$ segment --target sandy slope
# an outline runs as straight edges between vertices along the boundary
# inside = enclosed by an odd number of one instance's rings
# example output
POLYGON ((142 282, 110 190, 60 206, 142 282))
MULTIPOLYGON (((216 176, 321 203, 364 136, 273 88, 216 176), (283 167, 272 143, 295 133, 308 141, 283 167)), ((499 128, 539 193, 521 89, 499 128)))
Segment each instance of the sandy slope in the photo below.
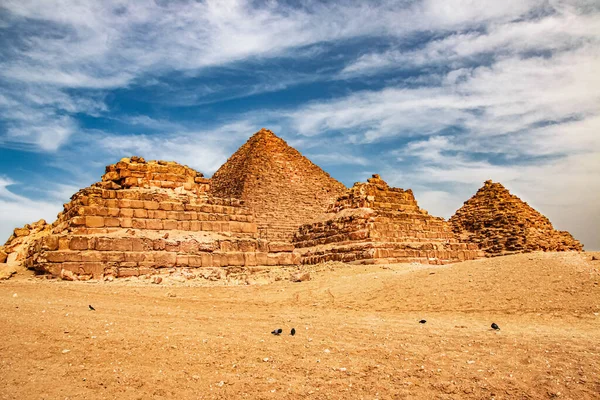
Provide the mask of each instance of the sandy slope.
POLYGON ((123 283, 55 282, 23 278, 0 283, 0 399, 77 399, 266 398, 281 399, 316 398, 412 399, 509 398, 600 398, 600 261, 590 261, 591 254, 543 254, 538 253, 474 261, 440 267, 405 265, 339 268, 314 274, 310 282, 228 287, 192 287, 123 283), (268 332, 281 326, 286 334, 294 326, 298 335, 274 337, 268 332), (489 328, 491 322, 501 325, 498 333, 489 328), (423 317, 429 322, 421 326, 417 321, 423 317), (88 303, 97 308, 89 312, 88 303))

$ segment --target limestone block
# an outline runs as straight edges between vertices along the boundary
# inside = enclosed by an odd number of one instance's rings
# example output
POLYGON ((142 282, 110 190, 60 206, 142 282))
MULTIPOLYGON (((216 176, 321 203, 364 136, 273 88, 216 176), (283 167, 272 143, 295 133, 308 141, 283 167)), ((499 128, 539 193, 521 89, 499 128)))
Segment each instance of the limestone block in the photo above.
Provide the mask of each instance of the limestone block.
POLYGON ((193 267, 195 268, 203 266, 203 264, 202 259, 200 255, 187 255, 187 262, 189 267, 193 267))
POLYGON ((163 220, 163 229, 166 230, 177 230, 178 228, 178 221, 174 220, 163 220))
POLYGON ((164 226, 163 223, 163 221, 158 219, 148 219, 147 221, 146 219, 146 224, 145 228, 151 230, 162 230, 164 226))
POLYGON ((294 249, 294 245, 290 243, 275 242, 271 242, 268 246, 269 246, 269 252, 277 253, 278 252, 292 252, 294 249))
POLYGON ((146 220, 142 219, 134 218, 132 220, 132 227, 135 229, 146 229, 146 220))
POLYGON ((140 208, 137 208, 133 209, 133 217, 136 218, 148 218, 148 212, 146 209, 140 208))
POLYGON ((104 225, 107 227, 119 227, 121 224, 121 222, 119 218, 111 217, 105 217, 104 220, 104 225))
POLYGON ((154 261, 158 266, 167 267, 174 267, 177 261, 177 254, 175 253, 161 252, 157 252, 154 256, 154 261))
POLYGON ((223 254, 222 256, 226 257, 226 264, 223 264, 223 262, 221 262, 221 266, 243 266, 244 264, 244 254, 242 253, 229 253, 227 254, 223 254))
POLYGON ((105 227, 104 226, 104 218, 100 216, 86 216, 85 219, 85 226, 91 228, 105 227))

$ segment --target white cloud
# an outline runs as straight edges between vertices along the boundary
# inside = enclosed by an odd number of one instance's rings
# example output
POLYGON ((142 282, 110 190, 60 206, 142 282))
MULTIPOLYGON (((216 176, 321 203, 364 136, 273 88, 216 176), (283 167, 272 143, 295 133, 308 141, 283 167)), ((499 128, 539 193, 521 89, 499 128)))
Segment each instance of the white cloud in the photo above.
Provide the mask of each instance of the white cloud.
MULTIPOLYGON (((114 0, 98 2, 6 0, 0 5, 3 29, 15 28, 22 33, 0 52, 0 84, 10 82, 4 90, 11 92, 11 103, 0 103, 0 115, 16 122, 13 134, 0 140, 38 146, 43 150, 55 150, 74 133, 74 129, 66 126, 65 120, 77 112, 92 113, 107 110, 102 102, 82 108, 80 103, 85 101, 82 94, 67 93, 66 89, 108 89, 127 86, 137 81, 143 82, 147 73, 158 74, 181 70, 197 75, 202 68, 251 59, 278 56, 299 57, 298 48, 357 37, 382 35, 401 36, 415 31, 448 30, 487 23, 509 21, 541 6, 541 1, 509 1, 488 3, 459 0, 448 1, 430 0, 413 3, 389 0, 375 4, 353 1, 338 4, 309 1, 298 7, 276 2, 257 3, 249 0, 141 3, 132 1, 114 0), (26 91, 38 93, 50 90, 61 91, 59 103, 49 96, 41 96, 35 103, 22 94, 26 91), (12 114, 40 113, 35 129, 27 133, 29 125, 25 119, 18 121, 12 114), (47 138, 57 138, 54 144, 47 138)), ((243 92, 250 93, 281 88, 281 83, 259 85, 243 92)), ((309 49, 301 52, 307 57, 314 53, 309 49)))
POLYGON ((29 199, 29 198, 15 194, 7 188, 16 183, 5 177, 0 176, 0 221, 3 221, 0 225, 0 245, 4 243, 12 233, 13 229, 38 220, 44 218, 47 222, 51 223, 56 219, 56 215, 62 210, 62 203, 58 202, 38 201, 29 199))
POLYGON ((100 154, 104 160, 112 156, 119 159, 125 156, 134 155, 140 155, 147 159, 157 159, 178 162, 189 166, 207 175, 214 173, 236 149, 235 145, 240 146, 248 137, 252 133, 258 130, 255 124, 249 121, 240 120, 235 122, 223 125, 212 130, 192 131, 179 131, 167 134, 149 135, 125 135, 98 133, 84 137, 85 142, 91 143, 97 158, 100 154))
MULTIPOLYGON (((553 14, 537 19, 529 19, 500 23, 496 21, 486 26, 485 32, 468 31, 468 26, 463 26, 461 31, 449 35, 443 38, 426 42, 423 46, 413 50, 404 51, 396 49, 379 52, 366 53, 346 66, 340 73, 340 78, 350 78, 377 74, 385 70, 400 70, 422 66, 447 65, 456 69, 474 63, 473 57, 486 57, 498 60, 508 57, 522 56, 533 52, 538 54, 545 51, 555 52, 572 50, 586 45, 600 43, 600 19, 597 13, 582 16, 583 10, 556 6, 553 14)), ((488 4, 482 1, 477 4, 488 4)))
POLYGON ((287 114, 297 131, 308 136, 333 131, 362 132, 363 140, 367 142, 375 141, 387 136, 405 136, 434 134, 448 127, 458 126, 467 129, 474 135, 501 135, 534 127, 538 124, 575 118, 580 119, 592 118, 600 113, 600 78, 596 71, 600 65, 600 46, 589 45, 572 51, 565 51, 551 57, 507 58, 488 67, 465 68, 449 72, 443 84, 431 87, 405 88, 386 88, 382 90, 357 92, 343 98, 313 103, 287 114))
POLYGON ((364 166, 369 165, 369 161, 366 157, 345 153, 335 152, 331 152, 326 154, 313 154, 309 153, 305 154, 311 161, 319 165, 349 165, 364 166))

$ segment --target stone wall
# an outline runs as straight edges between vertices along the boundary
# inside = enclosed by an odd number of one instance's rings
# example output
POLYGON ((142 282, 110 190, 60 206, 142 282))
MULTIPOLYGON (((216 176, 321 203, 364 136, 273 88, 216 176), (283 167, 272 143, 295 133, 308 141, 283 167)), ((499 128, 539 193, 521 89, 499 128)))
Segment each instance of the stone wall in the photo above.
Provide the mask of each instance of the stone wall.
POLYGON ((355 263, 373 263, 416 262, 430 264, 438 264, 473 259, 480 256, 476 245, 461 243, 451 229, 451 225, 441 218, 430 216, 426 211, 419 208, 411 190, 391 188, 376 174, 365 183, 357 183, 334 203, 319 221, 301 226, 295 236, 293 242, 302 259, 302 263, 311 264, 327 261, 339 261, 355 263))
POLYGON ((15 228, 12 235, 8 239, 4 245, 0 247, 0 263, 23 263, 28 254, 28 247, 39 239, 51 233, 52 226, 48 224, 42 219, 34 223, 27 224, 21 228, 15 228))
POLYGON ((327 173, 304 157, 300 153, 270 131, 263 129, 251 137, 213 176, 211 182, 211 193, 219 197, 232 197, 244 200, 255 216, 261 238, 273 241, 289 242, 299 226, 311 220, 317 215, 323 213, 332 202, 346 190, 345 186, 331 177, 327 173))
MULTIPOLYGON (((156 161, 152 160, 147 162, 142 157, 134 156, 130 158, 124 158, 117 163, 106 167, 106 172, 102 177, 102 182, 112 183, 124 188, 136 187, 145 188, 153 187, 171 189, 182 188, 197 194, 208 192, 210 187, 210 179, 204 178, 203 174, 193 169, 175 162, 163 161, 162 160, 156 161)), ((104 185, 108 187, 118 188, 113 185, 104 185)))
POLYGON ((516 196, 512 195, 503 185, 488 180, 484 184, 472 198, 467 201, 450 219, 454 230, 462 239, 476 244, 488 255, 499 255, 533 251, 581 251, 584 247, 567 232, 555 230, 548 219, 516 196))
POLYGON ((144 162, 131 158, 108 167, 102 181, 75 193, 55 222, 49 235, 33 243, 28 250, 26 265, 39 272, 76 279, 138 276, 184 270, 191 276, 197 268, 243 267, 299 264, 299 256, 293 254, 293 247, 270 243, 259 238, 253 216, 241 199, 217 198, 207 194, 207 185, 197 173, 189 168, 174 163, 144 162))

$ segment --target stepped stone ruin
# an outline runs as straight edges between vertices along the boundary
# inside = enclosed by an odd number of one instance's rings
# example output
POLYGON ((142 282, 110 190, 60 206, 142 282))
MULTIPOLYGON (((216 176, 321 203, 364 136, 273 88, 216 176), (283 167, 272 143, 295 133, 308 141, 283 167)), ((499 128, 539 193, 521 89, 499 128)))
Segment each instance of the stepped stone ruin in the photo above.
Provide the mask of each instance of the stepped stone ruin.
POLYGON ((218 278, 227 271, 221 267, 244 267, 262 265, 295 265, 300 260, 292 252, 293 246, 270 246, 267 241, 259 239, 253 217, 241 200, 215 197, 208 194, 211 181, 195 170, 173 162, 147 161, 139 157, 133 157, 108 166, 101 181, 76 193, 66 205, 47 235, 35 241, 29 248, 25 265, 31 269, 68 279, 82 279, 150 275, 163 272, 179 271, 188 276, 215 274, 218 278))
POLYGON ((101 181, 77 192, 52 224, 41 221, 16 229, 5 245, 0 247, 0 279, 10 277, 22 265, 48 276, 57 276, 71 280, 104 279, 165 274, 216 280, 225 278, 229 281, 245 271, 270 271, 269 266, 289 266, 298 269, 299 265, 333 261, 364 264, 410 262, 441 264, 473 259, 485 255, 497 255, 536 250, 582 250, 582 245, 567 232, 556 231, 547 219, 499 184, 488 181, 448 222, 419 208, 411 190, 392 188, 377 175, 348 189, 267 129, 263 129, 254 135, 209 179, 193 169, 173 162, 147 161, 140 157, 125 158, 116 164, 107 166, 101 181))
POLYGON ((346 187, 310 161, 269 130, 263 129, 250 138, 213 176, 211 181, 211 193, 218 197, 242 199, 254 214, 261 238, 271 241, 290 242, 298 227, 310 220, 316 215, 323 213, 334 200, 346 191, 346 187))
POLYGON ((28 224, 21 228, 15 228, 12 235, 8 239, 4 246, 0 246, 0 280, 7 279, 16 274, 18 269, 22 269, 28 256, 29 247, 38 240, 51 232, 52 226, 48 224, 42 219, 34 223, 28 224))
POLYGON ((511 194, 503 185, 488 180, 484 184, 472 198, 465 202, 463 206, 450 218, 454 230, 463 240, 477 244, 488 256, 503 255, 521 252, 540 251, 581 251, 584 247, 567 232, 555 230, 548 219, 516 196, 511 194))
POLYGON ((451 225, 441 218, 430 216, 426 211, 419 208, 411 190, 391 188, 376 174, 365 183, 357 183, 336 201, 318 221, 303 225, 296 234, 293 241, 295 247, 301 256, 301 262, 305 264, 314 264, 327 261, 338 261, 363 264, 383 263, 416 262, 427 264, 441 264, 478 258, 479 253, 475 244, 461 243, 453 232, 451 225))

